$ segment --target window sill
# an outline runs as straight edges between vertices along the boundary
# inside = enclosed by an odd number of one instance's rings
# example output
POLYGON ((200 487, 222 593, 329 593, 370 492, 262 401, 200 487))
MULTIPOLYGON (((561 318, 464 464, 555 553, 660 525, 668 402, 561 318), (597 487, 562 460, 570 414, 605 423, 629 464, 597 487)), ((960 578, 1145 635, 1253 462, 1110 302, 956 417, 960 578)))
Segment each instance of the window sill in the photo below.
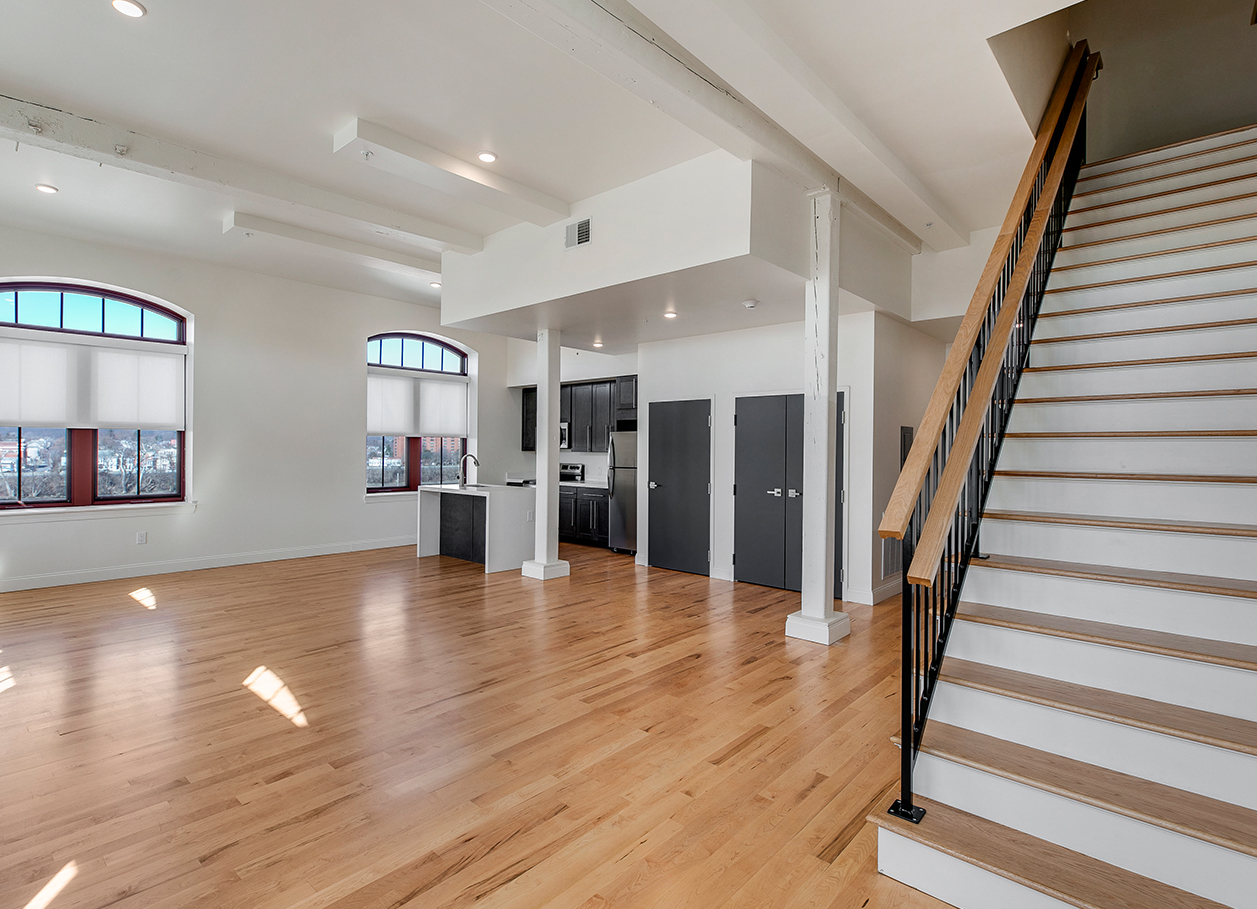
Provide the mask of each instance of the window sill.
POLYGON ((135 503, 104 505, 29 508, 25 509, 0 509, 0 525, 26 523, 48 523, 116 518, 132 515, 171 514, 190 514, 195 512, 198 503, 194 501, 135 503))
POLYGON ((395 502, 399 500, 412 500, 417 501, 417 491, 413 490, 404 490, 392 492, 364 493, 364 502, 381 501, 395 502))

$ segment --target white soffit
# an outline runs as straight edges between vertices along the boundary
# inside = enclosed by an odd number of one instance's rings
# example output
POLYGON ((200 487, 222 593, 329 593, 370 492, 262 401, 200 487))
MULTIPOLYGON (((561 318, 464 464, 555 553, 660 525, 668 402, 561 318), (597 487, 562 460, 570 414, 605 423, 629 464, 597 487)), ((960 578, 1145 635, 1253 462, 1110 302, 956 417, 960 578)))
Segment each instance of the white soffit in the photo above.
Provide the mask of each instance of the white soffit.
POLYGON ((303 244, 316 246, 338 257, 375 268, 407 274, 419 273, 431 277, 440 277, 440 259, 401 253, 249 214, 237 211, 228 215, 224 222, 223 233, 240 232, 247 237, 257 232, 303 244))
POLYGON ((334 135, 333 151, 343 157, 351 156, 372 166, 470 202, 488 207, 539 226, 547 226, 569 217, 570 209, 566 202, 454 157, 429 146, 362 119, 354 119, 334 135))

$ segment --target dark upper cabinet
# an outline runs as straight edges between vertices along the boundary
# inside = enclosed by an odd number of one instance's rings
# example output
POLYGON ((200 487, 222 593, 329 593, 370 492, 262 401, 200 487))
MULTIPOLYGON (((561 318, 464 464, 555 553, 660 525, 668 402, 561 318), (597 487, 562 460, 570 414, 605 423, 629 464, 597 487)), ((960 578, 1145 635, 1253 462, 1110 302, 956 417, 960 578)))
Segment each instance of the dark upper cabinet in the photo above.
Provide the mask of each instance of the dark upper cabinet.
POLYGON ((536 437, 538 408, 537 407, 537 388, 523 388, 521 444, 521 451, 536 451, 536 437))
MULTIPOLYGON (((636 413, 636 376, 627 376, 605 381, 564 384, 560 390, 560 410, 559 421, 569 425, 569 449, 576 452, 605 452, 609 450, 610 434, 620 428, 635 429, 636 413)), ((521 450, 536 451, 538 401, 536 387, 523 388, 521 450)))
POLYGON ((588 452, 593 450, 594 435, 593 428, 593 386, 589 384, 577 384, 571 386, 572 401, 569 427, 570 449, 577 452, 588 452))
POLYGON ((600 382, 592 384, 592 442, 590 450, 597 452, 606 452, 609 448, 610 435, 614 427, 614 418, 612 407, 614 382, 600 382))

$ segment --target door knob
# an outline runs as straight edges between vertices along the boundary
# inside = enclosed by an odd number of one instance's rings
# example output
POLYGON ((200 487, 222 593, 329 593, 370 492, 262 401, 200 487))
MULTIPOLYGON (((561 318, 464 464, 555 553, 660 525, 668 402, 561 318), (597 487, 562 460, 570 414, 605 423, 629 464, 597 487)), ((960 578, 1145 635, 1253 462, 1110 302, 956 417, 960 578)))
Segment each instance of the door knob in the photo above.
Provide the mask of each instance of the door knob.
POLYGON ((793 498, 801 497, 802 494, 801 491, 794 489, 789 489, 787 492, 788 497, 793 498))
POLYGON ((779 497, 783 494, 781 488, 775 488, 767 490, 767 494, 772 496, 779 497))
POLYGON ((651 489, 656 489, 658 485, 656 482, 652 481, 651 480, 648 484, 648 488, 651 489))

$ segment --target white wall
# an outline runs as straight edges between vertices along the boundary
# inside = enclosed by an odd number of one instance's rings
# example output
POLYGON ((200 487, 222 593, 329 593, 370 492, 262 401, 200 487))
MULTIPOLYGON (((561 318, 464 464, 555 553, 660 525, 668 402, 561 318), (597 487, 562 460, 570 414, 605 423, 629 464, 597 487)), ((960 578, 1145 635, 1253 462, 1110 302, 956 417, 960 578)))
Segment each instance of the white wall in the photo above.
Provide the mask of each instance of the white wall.
POLYGON ((1069 32, 1069 9, 1062 9, 990 38, 988 44, 1023 114, 1031 135, 1036 135, 1057 80, 1070 51, 1069 32))
MULTIPOLYGON (((560 382, 575 382, 635 374, 637 370, 637 353, 610 355, 561 347, 560 382)), ((510 338, 507 341, 507 380, 510 387, 537 385, 537 363, 536 342, 510 338)))
POLYGON ((415 536, 415 494, 364 499, 365 341, 370 334, 392 330, 417 330, 444 336, 479 353, 478 418, 470 444, 481 460, 480 480, 492 482, 519 468, 518 410, 506 388, 506 341, 490 336, 443 330, 433 309, 169 257, 0 227, 0 276, 48 278, 103 283, 167 301, 194 316, 190 490, 197 507, 133 506, 120 512, 98 508, 58 514, 0 512, 0 590, 413 543, 415 536), (136 531, 148 531, 148 544, 135 545, 136 531))
POLYGON ((900 473, 900 427, 910 426, 917 430, 944 363, 946 347, 943 343, 897 320, 878 313, 875 323, 875 346, 872 442, 872 499, 870 549, 870 602, 877 602, 900 591, 901 575, 897 572, 887 577, 881 562, 881 541, 876 532, 900 473))

